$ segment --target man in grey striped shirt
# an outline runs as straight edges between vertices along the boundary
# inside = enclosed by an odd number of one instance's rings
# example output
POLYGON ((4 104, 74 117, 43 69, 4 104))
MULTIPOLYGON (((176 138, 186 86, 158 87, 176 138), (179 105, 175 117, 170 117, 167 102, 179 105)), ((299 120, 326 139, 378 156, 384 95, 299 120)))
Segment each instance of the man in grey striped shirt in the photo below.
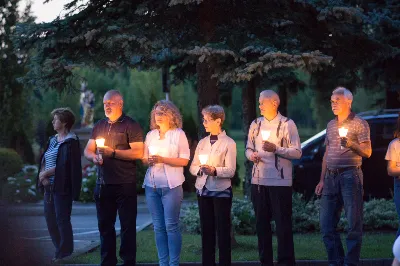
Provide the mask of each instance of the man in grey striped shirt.
POLYGON ((321 195, 320 210, 320 222, 323 239, 328 255, 329 265, 357 265, 359 261, 362 239, 363 193, 363 174, 361 170, 362 157, 369 158, 372 152, 370 137, 370 131, 368 123, 351 111, 351 107, 353 96, 351 92, 345 88, 339 87, 333 91, 331 98, 331 104, 332 110, 336 117, 328 123, 326 137, 325 141, 326 149, 322 164, 322 169, 320 181, 315 190, 317 195, 321 195), (340 218, 341 210, 344 207, 348 224, 348 233, 346 238, 347 250, 346 257, 344 251, 339 234, 336 229, 340 218))

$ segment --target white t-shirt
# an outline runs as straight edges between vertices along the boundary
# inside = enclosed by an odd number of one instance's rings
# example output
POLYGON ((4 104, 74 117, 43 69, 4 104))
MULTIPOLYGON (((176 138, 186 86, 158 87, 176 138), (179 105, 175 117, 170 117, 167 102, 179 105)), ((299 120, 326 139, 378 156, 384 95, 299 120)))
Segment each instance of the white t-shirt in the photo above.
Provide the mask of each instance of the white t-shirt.
MULTIPOLYGON (((146 137, 145 143, 144 158, 148 158, 149 154, 149 146, 157 146, 157 154, 164 157, 190 159, 190 150, 186 136, 182 129, 171 129, 165 133, 165 138, 160 141, 159 130, 153 130, 148 133, 146 137)), ((164 187, 175 188, 184 182, 185 178, 183 174, 183 167, 177 167, 166 164, 160 164, 153 167, 149 167, 146 174, 143 186, 147 186, 154 187, 153 174, 154 172, 157 179, 155 184, 157 188, 164 187)))
MULTIPOLYGON (((149 172, 149 176, 146 176, 145 182, 145 186, 148 186, 153 187, 154 185, 159 188, 164 187, 168 187, 168 182, 165 171, 164 165, 163 163, 159 163, 152 166, 151 167, 149 172)), ((158 150, 157 151, 157 155, 159 155, 163 157, 168 157, 168 152, 169 142, 164 138, 164 139, 160 140, 162 139, 153 140, 152 143, 153 146, 157 146, 158 150)))
POLYGON ((389 145, 388 148, 385 158, 385 160, 391 161, 395 161, 397 167, 400 167, 400 140, 399 138, 395 138, 397 139, 392 140, 389 145))

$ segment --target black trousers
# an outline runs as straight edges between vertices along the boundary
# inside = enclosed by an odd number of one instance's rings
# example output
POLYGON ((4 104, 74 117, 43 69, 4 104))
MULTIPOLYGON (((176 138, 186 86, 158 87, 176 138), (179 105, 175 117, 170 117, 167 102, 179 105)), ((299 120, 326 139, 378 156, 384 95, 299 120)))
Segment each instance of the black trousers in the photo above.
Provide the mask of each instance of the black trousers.
POLYGON ((97 185, 95 191, 95 197, 99 230, 101 243, 101 266, 113 266, 117 265, 116 248, 116 235, 115 226, 117 211, 119 216, 121 227, 121 237, 120 256, 126 266, 136 265, 136 226, 137 206, 136 183, 130 183, 128 184, 115 184, 97 185))
POLYGON ((256 228, 258 239, 258 243, 260 262, 264 265, 273 266, 272 233, 270 221, 274 219, 276 226, 276 232, 278 244, 278 265, 294 265, 295 263, 294 249, 292 227, 292 187, 275 187, 263 186, 253 185, 251 187, 251 198, 255 212, 256 218, 256 228))
POLYGON ((232 198, 210 197, 198 196, 198 200, 200 220, 201 227, 202 247, 202 266, 212 266, 216 265, 215 262, 216 234, 218 235, 219 259, 219 266, 231 265, 231 238, 230 234, 231 230, 231 214, 232 198))

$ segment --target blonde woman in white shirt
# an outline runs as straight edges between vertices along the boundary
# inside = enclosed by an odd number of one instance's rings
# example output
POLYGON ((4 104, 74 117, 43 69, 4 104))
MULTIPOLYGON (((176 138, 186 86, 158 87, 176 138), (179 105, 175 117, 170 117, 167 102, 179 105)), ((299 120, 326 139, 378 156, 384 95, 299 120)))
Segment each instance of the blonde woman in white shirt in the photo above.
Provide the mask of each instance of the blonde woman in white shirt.
POLYGON ((202 110, 204 130, 211 134, 200 140, 196 149, 195 154, 190 168, 190 172, 197 177, 195 186, 197 191, 200 217, 202 242, 202 265, 215 265, 216 230, 218 235, 219 259, 219 265, 231 265, 231 239, 230 235, 231 227, 231 217, 232 193, 231 178, 234 176, 236 168, 236 144, 233 139, 227 136, 225 132, 221 127, 225 119, 224 109, 220 106, 214 105, 206 107, 202 110), (199 161, 204 159, 204 163, 199 161))
MULTIPOLYGON (((395 139, 390 142, 385 158, 388 161, 387 168, 388 175, 394 177, 394 200, 399 219, 400 221, 400 113, 397 122, 397 126, 394 135, 395 139)), ((396 237, 400 236, 400 226, 399 228, 396 237)))
POLYGON ((186 136, 182 129, 182 118, 177 107, 171 101, 161 100, 155 104, 152 110, 150 124, 151 131, 146 135, 144 157, 143 161, 149 165, 143 185, 145 189, 146 199, 147 204, 152 217, 159 260, 159 265, 164 266, 178 266, 179 264, 182 240, 179 224, 179 217, 183 195, 182 184, 185 179, 183 172, 183 167, 189 163, 190 152, 186 136))

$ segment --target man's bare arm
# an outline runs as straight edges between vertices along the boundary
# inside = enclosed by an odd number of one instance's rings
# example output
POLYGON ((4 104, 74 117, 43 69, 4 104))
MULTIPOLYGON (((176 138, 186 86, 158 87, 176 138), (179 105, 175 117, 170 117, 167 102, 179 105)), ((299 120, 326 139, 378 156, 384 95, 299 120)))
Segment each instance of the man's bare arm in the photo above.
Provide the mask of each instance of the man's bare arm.
POLYGON ((351 149, 359 155, 363 157, 368 158, 371 156, 372 152, 371 143, 370 141, 366 141, 359 144, 352 142, 350 143, 349 148, 351 149))
POLYGON ((133 160, 142 159, 143 157, 144 150, 144 146, 143 142, 135 142, 129 144, 131 148, 132 149, 124 150, 115 150, 115 158, 123 160, 133 160))
POLYGON ((397 163, 394 161, 389 160, 388 163, 387 167, 387 171, 389 176, 397 177, 400 176, 400 167, 397 167, 397 163))
POLYGON ((88 160, 93 162, 97 155, 96 154, 96 144, 94 139, 89 139, 89 140, 86 146, 84 151, 84 155, 88 160))

